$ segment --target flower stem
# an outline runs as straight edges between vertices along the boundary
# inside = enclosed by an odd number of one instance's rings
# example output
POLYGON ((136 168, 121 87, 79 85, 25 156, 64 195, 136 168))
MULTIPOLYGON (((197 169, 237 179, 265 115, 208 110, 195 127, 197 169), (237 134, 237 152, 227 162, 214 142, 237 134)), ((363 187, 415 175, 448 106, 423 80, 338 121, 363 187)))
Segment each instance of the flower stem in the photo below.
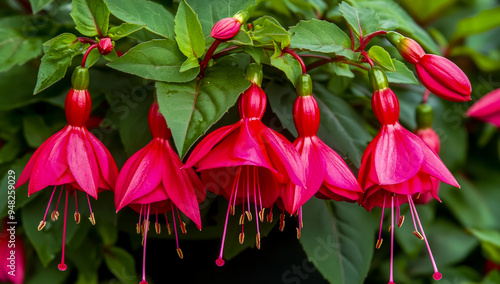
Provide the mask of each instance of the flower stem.
POLYGON ((300 56, 296 54, 294 50, 289 48, 286 48, 282 50, 284 51, 282 52, 287 53, 289 54, 297 60, 301 66, 302 70, 302 73, 305 74, 307 73, 307 70, 304 62, 300 56))
POLYGON ((96 43, 94 44, 93 44, 88 48, 83 57, 81 67, 84 68, 85 68, 86 61, 89 54, 92 50, 98 46, 98 44, 96 43))
POLYGON ((364 51, 364 50, 369 42, 375 37, 379 35, 384 35, 388 32, 382 30, 381 31, 377 31, 373 33, 368 35, 363 39, 361 44, 359 46, 355 51, 364 51))
POLYGON ((221 42, 221 41, 216 39, 211 45, 208 50, 203 60, 200 65, 200 76, 203 77, 204 71, 209 61, 217 48, 221 42))

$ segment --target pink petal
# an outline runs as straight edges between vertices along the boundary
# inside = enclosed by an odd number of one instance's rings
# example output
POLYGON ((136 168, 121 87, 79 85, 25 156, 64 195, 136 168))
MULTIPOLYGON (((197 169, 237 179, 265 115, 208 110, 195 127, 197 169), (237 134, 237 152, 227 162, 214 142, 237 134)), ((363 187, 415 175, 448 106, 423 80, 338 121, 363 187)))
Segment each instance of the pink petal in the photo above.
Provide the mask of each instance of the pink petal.
POLYGON ((477 118, 484 121, 488 122, 500 127, 500 89, 497 89, 487 94, 477 101, 467 112, 468 116, 477 118))
POLYGON ((119 176, 120 183, 117 183, 117 192, 120 185, 120 195, 123 194, 121 199, 117 208, 118 210, 122 208, 133 201, 150 193, 161 183, 164 169, 164 167, 169 167, 166 154, 162 149, 163 146, 162 139, 155 139, 144 147, 143 155, 142 159, 130 159, 131 164, 123 167, 128 171, 122 170, 119 176), (127 176, 124 181, 122 185, 121 179, 122 174, 127 176))
POLYGON ((380 131, 380 137, 375 148, 373 157, 375 165, 374 169, 378 178, 379 184, 384 185, 397 184, 405 181, 416 175, 420 168, 424 157, 420 145, 410 138, 415 135, 408 131, 401 131, 402 127, 397 123, 393 125, 383 125, 380 131))
POLYGON ((318 150, 320 155, 322 156, 325 162, 325 166, 326 170, 325 174, 324 183, 326 187, 338 195, 343 196, 354 201, 358 200, 362 194, 362 190, 354 175, 345 162, 336 152, 325 144, 317 137, 313 137, 314 145, 318 150))
POLYGON ((173 150, 168 143, 165 143, 165 154, 166 164, 163 170, 163 176, 162 181, 168 195, 173 203, 189 218, 201 228, 201 220, 198 202, 197 203, 196 193, 190 180, 183 173, 184 170, 181 170, 182 163, 177 155, 173 150))
POLYGON ((358 174, 358 182, 363 190, 365 190, 374 184, 379 182, 377 179, 375 183, 371 178, 372 177, 377 178, 374 170, 373 152, 380 136, 380 131, 375 138, 371 141, 365 150, 362 157, 361 164, 358 174))
POLYGON ((68 143, 69 127, 65 127, 47 140, 39 147, 42 149, 34 162, 28 190, 28 196, 50 185, 57 185, 56 181, 68 168, 67 155, 66 148, 68 143))
POLYGON ((75 127, 70 130, 67 147, 67 158, 69 167, 76 181, 83 191, 97 199, 97 193, 99 174, 97 163, 91 144, 86 138, 85 132, 80 128, 75 127))
POLYGON ((95 154, 99 166, 100 172, 102 177, 107 184, 99 187, 109 189, 113 189, 115 185, 118 174, 118 170, 115 162, 113 158, 107 149, 102 142, 97 139, 93 134, 87 131, 86 134, 95 154))
MULTIPOLYGON (((169 199, 169 197, 162 183, 159 183, 157 187, 155 188, 150 192, 144 195, 139 197, 136 199, 131 201, 130 204, 151 204, 157 202, 161 202, 169 199)), ((153 210, 152 215, 154 212, 153 210)))
POLYGON ((266 127, 262 130, 261 136, 264 141, 264 144, 274 166, 280 174, 286 172, 291 181, 297 185, 304 187, 306 186, 305 170, 300 155, 290 142, 282 135, 266 127))
POLYGON ((206 156, 211 151, 214 146, 222 140, 234 130, 240 127, 240 123, 235 123, 235 124, 223 127, 216 130, 207 135, 202 141, 200 141, 190 155, 184 167, 188 168, 193 166, 197 164, 199 160, 206 156))

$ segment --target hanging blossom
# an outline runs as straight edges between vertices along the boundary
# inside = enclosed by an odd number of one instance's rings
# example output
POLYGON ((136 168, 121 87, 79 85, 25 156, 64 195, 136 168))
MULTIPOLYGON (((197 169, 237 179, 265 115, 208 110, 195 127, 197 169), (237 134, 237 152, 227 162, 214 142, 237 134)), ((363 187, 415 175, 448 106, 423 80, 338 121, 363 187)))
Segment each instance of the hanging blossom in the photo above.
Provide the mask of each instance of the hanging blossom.
MULTIPOLYGON (((259 222, 263 222, 266 208, 271 208, 280 196, 281 188, 290 181, 301 186, 305 186, 304 169, 299 154, 286 138, 264 125, 261 120, 266 108, 266 96, 260 85, 263 76, 260 65, 250 64, 247 70, 247 75, 252 85, 240 96, 238 104, 241 119, 235 124, 223 127, 207 135, 194 149, 184 167, 196 166, 201 173, 201 177, 208 190, 222 195, 229 201, 219 257, 216 261, 217 266, 224 266, 223 251, 227 228, 229 214, 235 215, 235 206, 242 204, 242 213, 239 220, 243 230, 238 237, 241 244, 244 240, 244 224, 245 214, 249 222, 253 219, 250 202, 254 204, 255 219, 257 228, 256 245, 259 250, 261 244, 259 222)), ((268 220, 272 219, 272 208, 268 216, 268 220)))
MULTIPOLYGON (((422 103, 417 107, 416 111, 416 115, 417 127, 414 131, 414 134, 418 136, 425 144, 437 154, 439 154, 440 148, 440 141, 439 137, 432 127, 433 117, 433 110, 431 106, 427 103, 422 103)), ((430 202, 433 198, 432 193, 423 193, 425 194, 416 195, 413 199, 416 204, 425 204, 430 202)), ((439 191, 440 181, 434 177, 430 177, 431 181, 433 184, 433 188, 437 195, 439 191)))
MULTIPOLYGON (((320 113, 318 105, 312 93, 312 82, 310 76, 306 74, 301 74, 297 81, 297 97, 294 104, 293 113, 293 118, 299 137, 292 143, 301 156, 304 165, 306 177, 306 186, 302 187, 290 182, 282 192, 281 197, 287 213, 294 214, 298 209, 299 221, 299 226, 297 229, 297 237, 300 238, 302 225, 302 205, 316 194, 319 197, 332 199, 338 201, 345 201, 352 202, 359 201, 363 193, 355 177, 341 157, 333 150, 329 147, 317 136, 320 120, 320 113)), ((284 222, 280 219, 280 228, 283 229, 284 222)))
POLYGON ((169 141, 171 134, 164 117, 159 111, 158 103, 154 102, 150 108, 148 118, 149 127, 153 137, 152 141, 129 158, 121 170, 116 183, 115 196, 115 204, 118 211, 127 205, 139 213, 139 221, 136 228, 138 234, 142 232, 143 240, 143 276, 141 284, 147 284, 145 272, 147 233, 149 232, 150 215, 156 216, 155 230, 158 235, 161 231, 158 215, 164 215, 169 235, 172 231, 167 213, 171 212, 176 242, 178 256, 183 259, 183 253, 179 246, 177 231, 177 221, 182 232, 187 233, 185 224, 181 219, 179 211, 183 213, 201 229, 201 221, 199 205, 205 199, 206 191, 198 176, 192 168, 180 169, 183 165, 179 157, 173 149, 169 141))
POLYGON ((469 80, 465 74, 456 64, 444 57, 432 54, 427 54, 417 42, 398 33, 394 32, 387 32, 387 38, 398 50, 404 59, 415 66, 417 75, 424 86, 432 93, 440 97, 450 101, 456 102, 471 101, 471 85, 469 80))
POLYGON ((457 187, 459 186, 455 179, 434 151, 427 146, 419 137, 402 127, 399 123, 399 102, 393 91, 389 88, 387 79, 383 71, 377 67, 373 67, 369 72, 370 81, 374 90, 371 102, 373 111, 377 119, 382 125, 376 137, 372 140, 363 154, 358 179, 361 186, 365 191, 361 205, 369 211, 375 207, 382 207, 382 215, 376 248, 380 248, 382 242, 381 233, 383 221, 383 212, 386 207, 391 207, 391 245, 390 278, 389 284, 394 284, 393 274, 394 235, 395 214, 399 228, 404 220, 404 216, 400 214, 400 205, 408 201, 413 221, 415 236, 425 241, 434 270, 434 279, 438 281, 442 277, 438 270, 422 226, 412 196, 429 193, 438 200, 437 191, 431 178, 435 178, 441 181, 457 187))
POLYGON ((64 261, 66 225, 67 221, 68 195, 74 195, 76 208, 74 218, 76 223, 80 223, 80 215, 77 204, 77 192, 81 191, 86 195, 90 211, 89 219, 94 226, 95 218, 91 208, 89 196, 97 199, 99 189, 113 190, 118 172, 116 164, 106 147, 91 133, 87 129, 85 125, 91 111, 91 98, 88 91, 89 77, 87 68, 77 67, 73 73, 72 82, 73 87, 67 94, 65 102, 65 112, 68 125, 45 141, 35 152, 24 169, 16 185, 16 189, 29 180, 28 196, 49 186, 54 186, 53 191, 43 218, 37 229, 42 230, 46 224, 46 218, 58 186, 60 186, 60 190, 56 208, 51 215, 53 221, 57 220, 59 215, 58 208, 62 193, 66 189, 61 263, 57 267, 62 271, 66 270, 67 266, 64 261))
POLYGON ((497 89, 490 92, 477 101, 467 112, 467 116, 476 118, 485 122, 491 123, 497 127, 500 127, 500 89, 497 89))

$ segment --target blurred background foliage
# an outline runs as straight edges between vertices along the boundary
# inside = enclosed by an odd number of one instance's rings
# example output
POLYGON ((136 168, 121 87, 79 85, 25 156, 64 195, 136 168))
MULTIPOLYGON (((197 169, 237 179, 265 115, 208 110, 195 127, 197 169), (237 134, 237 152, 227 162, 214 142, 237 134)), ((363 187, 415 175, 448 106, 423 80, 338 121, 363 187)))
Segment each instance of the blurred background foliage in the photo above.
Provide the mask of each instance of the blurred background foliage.
MULTIPOLYGON (((372 9, 380 20, 391 24, 404 34, 417 39, 429 51, 448 57, 463 69, 472 82, 472 103, 451 103, 431 95, 429 102, 434 108, 434 128, 441 138, 441 157, 463 188, 458 189, 442 184, 440 191, 442 204, 435 201, 418 207, 431 246, 443 277, 442 283, 500 283, 500 135, 495 127, 465 117, 464 113, 473 103, 490 91, 500 87, 500 6, 493 0, 381 0, 375 1, 349 0, 350 5, 359 9, 372 9)), ((159 235, 150 234, 148 245, 148 277, 153 284, 181 279, 190 283, 387 283, 390 247, 387 243, 374 253, 375 236, 380 210, 368 212, 356 205, 312 200, 304 206, 304 229, 301 239, 297 241, 295 229, 297 220, 287 217, 284 231, 280 232, 276 224, 280 212, 276 211, 274 223, 265 225, 261 251, 255 248, 253 237, 248 237, 243 246, 237 242, 238 221, 231 220, 225 252, 229 260, 222 269, 215 266, 227 201, 210 194, 202 206, 203 229, 200 233, 192 224, 188 224, 188 234, 179 236, 185 259, 178 259, 175 250, 175 240, 164 232, 159 235)), ((0 4, 0 172, 3 176, 0 189, 0 218, 7 216, 7 171, 11 169, 19 176, 28 159, 40 144, 65 125, 64 98, 71 85, 69 76, 33 96, 44 42, 64 32, 78 34, 71 16, 71 0, 4 0, 0 4)), ((112 192, 103 192, 93 206, 97 221, 96 227, 84 221, 78 226, 68 221, 67 252, 69 270, 60 273, 56 267, 61 248, 62 222, 49 222, 41 233, 36 228, 43 215, 50 192, 42 191, 27 198, 27 187, 17 189, 16 201, 17 235, 26 241, 26 283, 137 283, 142 257, 140 237, 134 233, 138 215, 128 208, 115 215, 112 192)), ((145 145, 151 138, 147 125, 147 111, 153 99, 154 82, 114 70, 106 66, 106 59, 100 58, 91 69, 90 93, 94 103, 89 129, 108 147, 120 168, 130 155, 145 145)), ((319 136, 345 158, 356 174, 362 152, 378 128, 370 108, 370 89, 366 83, 366 71, 338 64, 328 64, 310 71, 322 113, 322 123, 319 136)), ((285 27, 295 26, 299 21, 313 18, 331 21, 347 31, 336 0, 262 0, 248 22, 265 15, 272 15, 285 27)), ((397 232, 395 277, 398 283, 430 283, 432 270, 424 244, 411 235, 411 227, 408 223, 397 232)), ((293 139, 290 98, 295 96, 293 87, 280 69, 266 65, 264 86, 271 106, 264 117, 267 124, 293 139)), ((421 85, 391 84, 401 100, 401 121, 409 129, 415 129, 415 110, 425 90, 421 85)), ((143 29, 117 42, 116 51, 123 53, 138 44, 158 37, 150 31, 143 29)), ((396 50, 383 38, 377 38, 372 44, 382 46, 396 59, 401 59, 396 50)), ((234 122, 238 112, 232 108, 213 128, 234 122)), ((227 58, 244 66, 250 61, 248 56, 231 55, 227 58)), ((175 14, 178 1, 156 1, 175 14)), ((213 3, 192 0, 188 4, 206 9, 213 3)), ((79 64, 80 54, 69 67, 69 72, 79 64)), ((112 15, 110 24, 119 25, 121 21, 112 15)), ((253 236, 252 226, 246 226, 246 236, 253 236)))

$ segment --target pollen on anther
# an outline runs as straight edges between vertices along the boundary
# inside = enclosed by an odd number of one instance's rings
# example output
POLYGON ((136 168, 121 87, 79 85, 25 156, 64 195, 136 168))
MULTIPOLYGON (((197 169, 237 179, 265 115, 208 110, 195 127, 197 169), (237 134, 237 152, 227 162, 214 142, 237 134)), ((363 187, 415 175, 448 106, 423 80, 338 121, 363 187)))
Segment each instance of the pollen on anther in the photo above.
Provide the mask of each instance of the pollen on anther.
POLYGON ((59 212, 55 210, 55 212, 54 210, 51 214, 51 218, 53 222, 54 221, 58 220, 59 214, 59 212))
POLYGON ((230 211, 231 215, 233 215, 234 217, 235 213, 235 207, 232 205, 230 205, 230 211))
POLYGON ((285 222, 284 218, 285 216, 284 214, 280 214, 280 228, 279 226, 280 231, 284 232, 283 231, 285 226, 285 222))
POLYGON ((38 227, 38 231, 40 231, 45 227, 46 223, 45 221, 41 221, 38 227))
POLYGON ((421 235, 422 234, 417 231, 413 231, 413 234, 421 240, 424 240, 424 237, 421 235))
POLYGON ((392 226, 390 226, 389 225, 388 232, 391 232, 392 226))
POLYGON ((136 223, 136 230, 137 234, 140 234, 141 232, 141 227, 139 223, 136 223))
POLYGON ((258 216, 259 214, 259 218, 261 222, 264 222, 265 209, 263 207, 263 209, 259 211, 258 216))
POLYGON ((242 244, 244 243, 244 238, 245 236, 243 232, 239 234, 239 243, 242 244))
POLYGON ((383 239, 381 238, 377 240, 376 244, 375 248, 376 246, 376 249, 380 249, 381 246, 383 242, 383 239))
POLYGON ((273 219, 273 215, 272 211, 267 214, 267 219, 268 223, 272 223, 273 219))
POLYGON ((260 233, 257 233, 256 236, 256 245, 257 249, 260 249, 261 247, 261 242, 260 233))
POLYGON ((161 227, 160 223, 156 222, 155 223, 155 228, 156 234, 160 234, 161 232, 161 227))
POLYGON ((90 221, 92 225, 95 225, 96 223, 94 215, 94 213, 91 213, 90 217, 89 218, 90 221))
POLYGON ((249 211, 245 211, 245 213, 247 217, 248 221, 252 221, 253 217, 252 218, 252 213, 249 211))
POLYGON ((79 212, 75 212, 74 214, 74 218, 77 225, 78 224, 80 223, 81 216, 79 212))
POLYGON ((399 218, 398 223, 398 227, 401 227, 403 224, 405 220, 405 216, 403 215, 402 214, 399 218))
POLYGON ((180 259, 183 259, 183 253, 181 249, 179 248, 176 249, 178 255, 180 259))
POLYGON ((166 225, 169 236, 170 234, 171 236, 172 232, 170 224, 168 224, 166 225))
POLYGON ((245 216, 244 214, 241 214, 239 221, 239 225, 243 225, 244 224, 245 216))
POLYGON ((297 234, 297 239, 300 239, 301 235, 301 231, 298 227, 296 228, 297 234))
POLYGON ((183 222, 182 221, 180 225, 181 229, 181 230, 183 234, 187 234, 186 224, 183 222))

